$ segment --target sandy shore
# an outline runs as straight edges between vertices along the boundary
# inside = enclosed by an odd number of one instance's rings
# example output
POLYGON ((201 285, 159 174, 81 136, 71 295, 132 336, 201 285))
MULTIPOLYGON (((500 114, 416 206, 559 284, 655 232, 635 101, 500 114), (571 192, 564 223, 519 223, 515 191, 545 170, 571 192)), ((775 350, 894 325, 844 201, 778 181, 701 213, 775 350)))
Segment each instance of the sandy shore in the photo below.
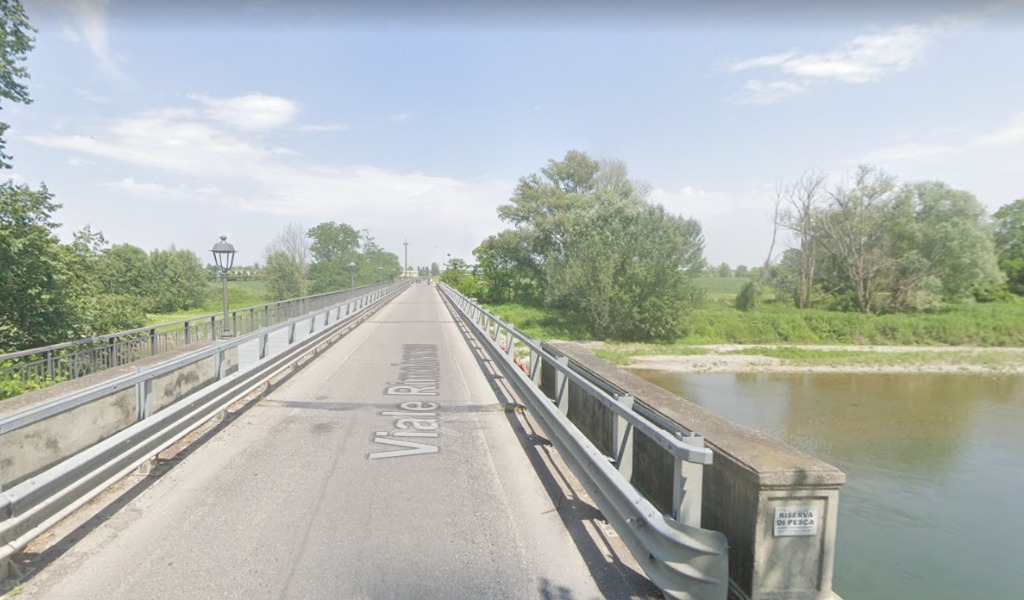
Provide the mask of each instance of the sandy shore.
POLYGON ((848 351, 882 353, 910 353, 935 355, 918 362, 901 362, 898 358, 890 364, 883 362, 867 364, 845 363, 841 357, 836 357, 832 364, 809 364, 801 361, 749 354, 728 354, 740 350, 780 347, 773 345, 706 345, 694 347, 708 352, 700 355, 661 355, 632 357, 627 368, 696 373, 946 373, 1024 375, 1024 348, 956 347, 883 346, 838 346, 816 345, 786 346, 819 351, 848 351))

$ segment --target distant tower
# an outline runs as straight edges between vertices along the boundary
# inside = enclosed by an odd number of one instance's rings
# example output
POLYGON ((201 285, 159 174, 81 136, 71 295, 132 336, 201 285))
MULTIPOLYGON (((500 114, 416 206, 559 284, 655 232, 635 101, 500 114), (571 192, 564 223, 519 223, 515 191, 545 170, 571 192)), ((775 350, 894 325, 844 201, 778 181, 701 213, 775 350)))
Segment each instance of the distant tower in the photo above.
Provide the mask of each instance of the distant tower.
POLYGON ((408 276, 409 267, 408 264, 408 244, 407 237, 404 242, 405 252, 405 271, 402 276, 408 276))

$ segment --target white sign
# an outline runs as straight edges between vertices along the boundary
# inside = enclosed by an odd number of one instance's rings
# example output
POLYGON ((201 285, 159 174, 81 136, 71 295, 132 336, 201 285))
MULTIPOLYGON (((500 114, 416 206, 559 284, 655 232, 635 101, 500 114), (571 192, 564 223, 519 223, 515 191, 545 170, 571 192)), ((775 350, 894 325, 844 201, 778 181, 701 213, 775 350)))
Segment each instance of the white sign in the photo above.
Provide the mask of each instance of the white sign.
POLYGON ((773 533, 775 537, 788 536, 814 536, 818 533, 819 509, 810 507, 791 506, 789 507, 781 506, 775 508, 775 515, 773 533))

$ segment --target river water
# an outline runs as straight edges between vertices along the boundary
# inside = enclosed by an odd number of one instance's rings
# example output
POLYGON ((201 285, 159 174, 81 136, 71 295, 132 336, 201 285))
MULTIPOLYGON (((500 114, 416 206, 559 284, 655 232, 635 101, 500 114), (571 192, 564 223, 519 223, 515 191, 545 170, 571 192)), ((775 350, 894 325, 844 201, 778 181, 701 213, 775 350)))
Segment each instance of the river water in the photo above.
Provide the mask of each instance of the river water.
POLYGON ((765 432, 842 469, 848 478, 840 493, 834 590, 846 600, 1024 599, 1024 377, 921 374, 682 374, 636 369, 633 373, 735 422, 765 432))

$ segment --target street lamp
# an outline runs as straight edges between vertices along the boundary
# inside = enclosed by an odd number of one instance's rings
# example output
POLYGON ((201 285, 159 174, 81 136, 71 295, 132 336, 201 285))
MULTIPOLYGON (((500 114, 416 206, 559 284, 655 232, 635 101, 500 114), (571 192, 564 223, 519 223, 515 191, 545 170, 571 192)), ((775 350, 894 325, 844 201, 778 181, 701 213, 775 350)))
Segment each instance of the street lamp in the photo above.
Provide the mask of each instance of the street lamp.
POLYGON ((357 266, 355 262, 350 262, 348 266, 349 266, 351 276, 351 280, 350 288, 354 288, 354 277, 356 269, 356 265, 357 266))
POLYGON ((226 242, 226 236, 221 235, 219 242, 215 244, 211 251, 213 253, 216 266, 219 268, 222 282, 223 298, 223 329, 221 337, 226 338, 232 337, 233 334, 229 327, 228 318, 228 303, 227 280, 227 274, 233 264, 234 256, 236 252, 235 248, 230 244, 226 242))

